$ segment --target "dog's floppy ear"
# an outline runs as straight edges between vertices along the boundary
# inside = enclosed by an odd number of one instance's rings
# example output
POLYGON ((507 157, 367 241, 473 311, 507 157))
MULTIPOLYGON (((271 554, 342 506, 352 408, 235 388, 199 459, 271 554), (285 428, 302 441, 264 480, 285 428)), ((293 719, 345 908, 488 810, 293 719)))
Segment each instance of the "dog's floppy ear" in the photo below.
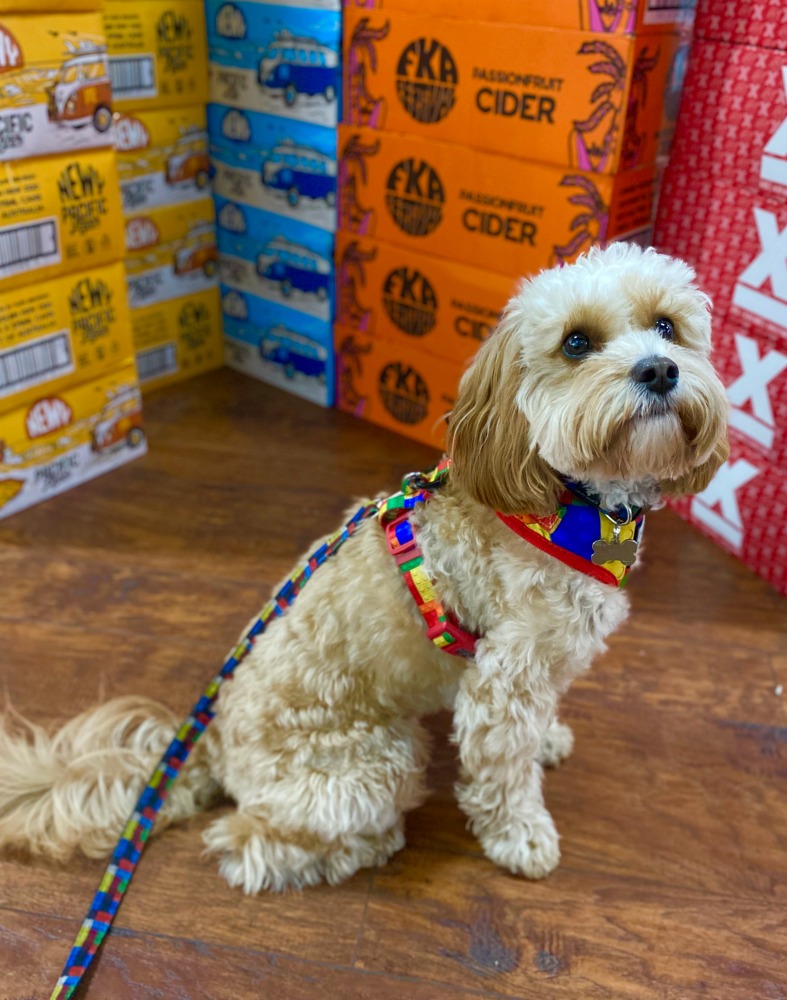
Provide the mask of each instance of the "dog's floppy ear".
POLYGON ((529 513, 544 515, 553 513, 562 486, 554 472, 539 456, 530 437, 527 420, 515 402, 524 369, 514 318, 509 316, 482 346, 460 383, 457 401, 448 423, 448 451, 453 463, 452 475, 471 496, 482 504, 502 513, 529 513))
POLYGON ((702 492, 709 484, 718 470, 731 454, 726 434, 717 444, 710 457, 704 462, 692 470, 677 479, 664 481, 660 483, 661 492, 666 496, 675 496, 692 495, 702 492))

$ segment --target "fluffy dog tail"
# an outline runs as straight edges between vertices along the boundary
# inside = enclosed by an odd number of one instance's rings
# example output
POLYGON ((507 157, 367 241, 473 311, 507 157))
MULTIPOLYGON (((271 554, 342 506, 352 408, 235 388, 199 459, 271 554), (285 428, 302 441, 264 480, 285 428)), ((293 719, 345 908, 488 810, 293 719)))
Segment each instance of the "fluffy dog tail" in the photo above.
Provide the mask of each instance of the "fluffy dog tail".
MULTIPOLYGON (((13 848, 63 861, 78 849, 89 857, 103 857, 112 851, 143 787, 176 732, 179 720, 166 707, 145 698, 126 697, 115 699, 75 717, 54 734, 12 712, 0 721, 0 848, 13 848)), ((218 793, 218 785, 211 779, 206 763, 205 747, 198 743, 169 793, 155 826, 157 831, 175 821, 183 820, 208 806, 218 793)))

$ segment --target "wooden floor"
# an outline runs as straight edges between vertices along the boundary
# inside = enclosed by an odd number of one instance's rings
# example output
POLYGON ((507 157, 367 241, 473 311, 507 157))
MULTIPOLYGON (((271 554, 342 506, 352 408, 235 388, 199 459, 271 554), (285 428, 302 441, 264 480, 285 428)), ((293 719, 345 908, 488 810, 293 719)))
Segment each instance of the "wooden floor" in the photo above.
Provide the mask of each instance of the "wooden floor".
MULTIPOLYGON (((546 780, 546 797, 562 835, 563 862, 544 883, 527 883, 498 870, 482 856, 451 796, 455 767, 446 718, 435 718, 434 796, 408 820, 408 845, 385 869, 360 874, 341 887, 249 899, 227 886, 200 850, 205 816, 152 841, 84 994, 93 1000, 324 1000, 512 998, 776 1000, 787 997, 787 700, 774 689, 787 681, 787 601, 667 511, 649 519, 647 565, 630 582, 635 613, 588 676, 570 691, 561 713, 576 732, 575 756, 546 780)), ((184 715, 240 630, 311 540, 339 522, 351 496, 395 487, 402 472, 427 465, 436 453, 335 412, 326 412, 226 371, 154 396, 147 406, 150 456, 0 525, 0 680, 17 708, 37 720, 61 720, 105 696, 137 692, 164 699, 184 715)), ((0 1000, 47 999, 104 866, 77 859, 67 869, 9 858, 0 862, 0 1000)))

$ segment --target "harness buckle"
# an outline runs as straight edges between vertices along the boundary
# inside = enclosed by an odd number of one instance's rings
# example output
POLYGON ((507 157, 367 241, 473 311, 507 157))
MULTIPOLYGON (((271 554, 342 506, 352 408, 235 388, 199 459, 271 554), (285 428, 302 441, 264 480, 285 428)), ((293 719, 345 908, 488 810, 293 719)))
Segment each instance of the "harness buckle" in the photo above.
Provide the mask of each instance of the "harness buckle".
POLYGON ((445 620, 436 622, 426 630, 429 638, 433 643, 442 636, 447 634, 453 641, 440 647, 444 652, 471 657, 475 656, 476 637, 462 628, 451 613, 446 611, 445 620))
POLYGON ((411 553, 418 547, 408 517, 411 511, 403 510, 396 518, 384 525, 385 536, 389 551, 399 566, 411 559, 411 553))

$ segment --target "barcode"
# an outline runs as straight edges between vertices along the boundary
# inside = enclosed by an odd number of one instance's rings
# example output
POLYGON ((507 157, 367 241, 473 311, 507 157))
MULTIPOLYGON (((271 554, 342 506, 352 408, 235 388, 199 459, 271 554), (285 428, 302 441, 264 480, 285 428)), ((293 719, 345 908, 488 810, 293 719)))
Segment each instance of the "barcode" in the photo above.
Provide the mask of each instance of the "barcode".
POLYGON ((41 382, 70 372, 74 368, 69 337, 67 333, 61 332, 31 343, 0 353, 0 396, 4 396, 41 382))
POLYGON ((115 57, 110 59, 110 76, 113 93, 115 97, 149 97, 157 95, 153 56, 147 55, 143 56, 115 57))
POLYGON ((136 353, 136 357, 139 380, 141 383, 178 370, 176 344, 170 343, 163 346, 136 353))
POLYGON ((58 233, 56 219, 47 219, 39 222, 6 228, 0 231, 0 277, 37 267, 59 262, 58 233))
POLYGON ((644 19, 645 24, 654 23, 689 20, 698 0, 647 0, 647 4, 644 19))

